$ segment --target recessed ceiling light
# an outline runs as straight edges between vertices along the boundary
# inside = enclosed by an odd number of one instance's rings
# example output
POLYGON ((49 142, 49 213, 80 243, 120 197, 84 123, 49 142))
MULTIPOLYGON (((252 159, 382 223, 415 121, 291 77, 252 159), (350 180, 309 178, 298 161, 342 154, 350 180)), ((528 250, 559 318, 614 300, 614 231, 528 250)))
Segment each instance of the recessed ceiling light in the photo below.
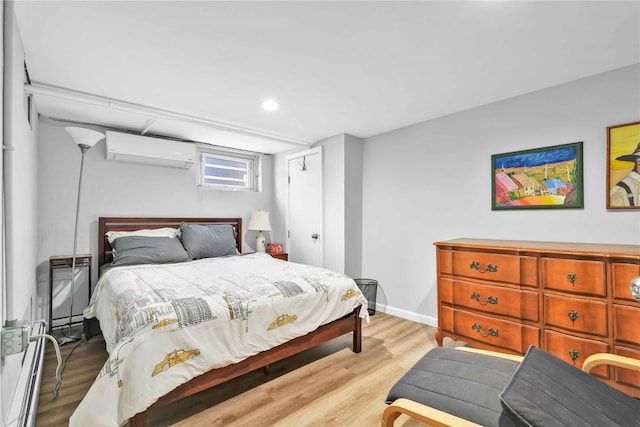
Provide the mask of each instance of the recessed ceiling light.
POLYGON ((271 99, 267 100, 266 100, 261 103, 262 108, 268 111, 274 111, 278 109, 279 105, 277 101, 271 99))

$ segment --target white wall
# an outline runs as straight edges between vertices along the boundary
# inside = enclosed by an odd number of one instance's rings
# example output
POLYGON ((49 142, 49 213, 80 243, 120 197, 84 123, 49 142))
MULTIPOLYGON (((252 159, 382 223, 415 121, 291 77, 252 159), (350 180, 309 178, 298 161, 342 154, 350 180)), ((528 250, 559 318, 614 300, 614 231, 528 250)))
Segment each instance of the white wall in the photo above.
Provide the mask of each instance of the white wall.
POLYGON ((437 316, 435 252, 433 242, 463 237, 632 244, 640 244, 640 211, 609 211, 605 210, 606 190, 606 127, 640 120, 640 64, 614 71, 378 135, 365 140, 363 159, 363 275, 379 280, 378 304, 386 305, 388 313, 435 325, 437 316), (584 141, 584 209, 491 211, 491 155, 519 150, 569 143, 584 141))
POLYGON ((345 190, 344 186, 345 176, 344 135, 340 134, 317 142, 314 147, 323 146, 323 236, 321 240, 323 244, 323 267, 345 274, 345 225, 344 210, 345 190))
MULTIPOLYGON (((78 235, 77 253, 93 253, 96 262, 98 242, 97 217, 104 216, 174 217, 242 217, 245 230, 252 210, 258 209, 271 210, 273 181, 272 177, 271 156, 265 156, 263 163, 263 183, 261 192, 229 191, 207 189, 197 186, 198 164, 189 169, 182 169, 107 161, 105 143, 103 139, 85 154, 78 235)), ((41 303, 45 305, 48 286, 48 261, 50 256, 71 254, 73 247, 74 222, 81 152, 63 128, 41 121, 38 138, 39 159, 38 168, 38 184, 39 212, 38 235, 39 291, 41 303)), ((243 252, 254 252, 256 231, 244 231, 243 252)), ((94 284, 98 271, 94 268, 94 284)))
POLYGON ((345 135, 345 246, 345 273, 354 278, 362 278, 362 212, 362 166, 363 140, 351 135, 345 135))
POLYGON ((267 242, 271 242, 282 243, 286 242, 287 225, 286 222, 288 206, 288 164, 287 155, 303 150, 292 150, 285 152, 276 154, 272 156, 273 182, 273 197, 272 210, 270 213, 270 219, 272 230, 270 234, 267 238, 267 242))
MULTIPOLYGON (((14 2, 4 2, 3 36, 4 41, 3 112, 3 144, 7 146, 3 156, 3 169, 5 232, 6 246, 4 272, 6 279, 3 291, 5 299, 2 323, 6 320, 27 320, 33 323, 37 316, 35 308, 36 284, 36 254, 37 240, 36 236, 37 222, 36 176, 37 172, 36 122, 33 129, 29 126, 25 106, 26 97, 23 90, 24 68, 24 51, 13 10, 14 2)), ((1 385, 3 421, 7 413, 7 408, 12 398, 22 362, 22 355, 12 355, 1 359, 1 385)))
POLYGON ((31 301, 35 288, 36 233, 34 227, 37 223, 37 200, 36 196, 37 154, 36 138, 37 124, 33 119, 33 130, 28 122, 26 106, 26 96, 23 90, 24 78, 24 50, 13 12, 13 2, 8 2, 6 13, 5 43, 4 128, 4 144, 9 148, 4 151, 4 170, 6 230, 7 260, 7 318, 32 320, 31 301))

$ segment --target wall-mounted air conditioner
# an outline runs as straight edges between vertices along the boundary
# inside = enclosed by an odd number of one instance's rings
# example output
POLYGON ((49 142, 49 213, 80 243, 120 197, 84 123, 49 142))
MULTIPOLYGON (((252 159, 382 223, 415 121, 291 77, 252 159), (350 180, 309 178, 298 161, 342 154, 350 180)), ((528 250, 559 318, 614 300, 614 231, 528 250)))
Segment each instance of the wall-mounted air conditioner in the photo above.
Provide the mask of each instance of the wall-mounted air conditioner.
POLYGON ((129 134, 106 131, 106 147, 107 151, 106 156, 107 160, 119 161, 171 167, 186 168, 190 168, 193 164, 197 155, 195 144, 129 134))

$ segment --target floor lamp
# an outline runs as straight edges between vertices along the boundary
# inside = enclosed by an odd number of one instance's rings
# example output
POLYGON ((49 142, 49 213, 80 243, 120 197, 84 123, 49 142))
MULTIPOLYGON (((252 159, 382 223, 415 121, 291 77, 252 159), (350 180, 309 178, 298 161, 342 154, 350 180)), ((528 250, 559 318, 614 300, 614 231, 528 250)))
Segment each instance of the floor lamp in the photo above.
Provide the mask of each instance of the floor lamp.
POLYGON ((65 328, 62 329, 62 335, 58 340, 60 344, 78 340, 82 337, 82 331, 74 333, 72 332, 73 303, 75 290, 76 270, 77 242, 78 227, 82 177, 85 153, 104 137, 104 134, 93 130, 77 127, 65 127, 65 129, 72 137, 74 141, 81 150, 81 160, 79 176, 75 220, 74 237, 72 260, 72 273, 70 287, 70 308, 68 325, 68 329, 65 333, 65 328))

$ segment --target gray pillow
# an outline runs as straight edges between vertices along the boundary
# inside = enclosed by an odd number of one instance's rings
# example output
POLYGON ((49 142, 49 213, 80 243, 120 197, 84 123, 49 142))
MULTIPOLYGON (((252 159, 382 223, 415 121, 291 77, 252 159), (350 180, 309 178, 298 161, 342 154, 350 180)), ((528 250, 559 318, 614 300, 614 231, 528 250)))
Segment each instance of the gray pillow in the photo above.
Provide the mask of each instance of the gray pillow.
POLYGON ((196 259, 217 257, 229 255, 237 255, 238 253, 236 246, 236 231, 232 226, 227 224, 213 225, 204 225, 181 223, 180 230, 182 243, 188 255, 192 259, 196 259))
POLYGON ((640 426, 640 401, 625 394, 549 353, 532 346, 500 396, 503 407, 519 425, 532 426, 640 426))
POLYGON ((178 238, 162 237, 129 236, 116 238, 112 243, 113 257, 112 266, 132 265, 141 264, 159 264, 189 261, 189 257, 178 238))

